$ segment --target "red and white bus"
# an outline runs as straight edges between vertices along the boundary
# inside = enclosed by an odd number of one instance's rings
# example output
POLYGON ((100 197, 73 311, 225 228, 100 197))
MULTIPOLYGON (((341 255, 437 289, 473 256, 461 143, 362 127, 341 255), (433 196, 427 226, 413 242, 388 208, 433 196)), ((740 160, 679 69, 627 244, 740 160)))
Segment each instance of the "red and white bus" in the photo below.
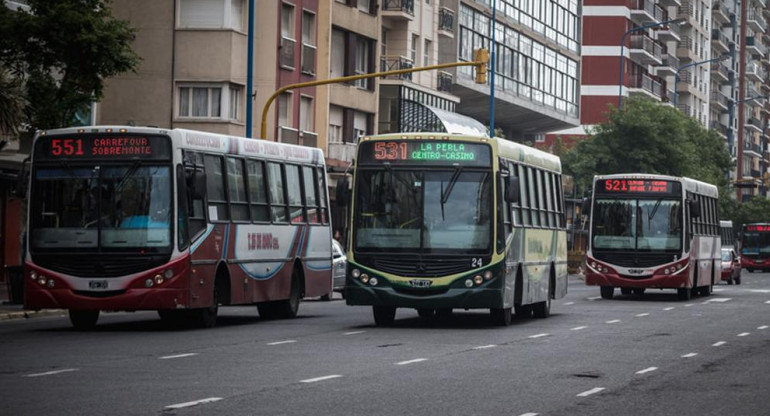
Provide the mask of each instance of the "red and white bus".
POLYGON ((765 271, 770 271, 770 223, 754 223, 743 225, 740 237, 740 248, 741 264, 742 268, 752 272, 756 270, 765 271))
POLYGON ((262 318, 294 318, 302 296, 323 296, 332 292, 331 238, 324 158, 320 149, 179 129, 93 126, 44 131, 35 138, 30 167, 27 237, 25 265, 25 304, 28 309, 67 308, 73 326, 86 329, 95 326, 100 310, 157 310, 162 319, 191 322, 204 327, 215 325, 219 305, 256 304, 262 318))
POLYGON ((590 209, 590 223, 589 246, 587 253, 585 279, 587 285, 600 286, 601 297, 611 300, 615 288, 619 287, 622 294, 643 294, 646 288, 676 289, 680 299, 689 299, 696 291, 705 296, 710 295, 713 284, 720 281, 721 265, 720 230, 716 186, 688 178, 640 174, 595 176, 592 201, 585 207, 590 209))

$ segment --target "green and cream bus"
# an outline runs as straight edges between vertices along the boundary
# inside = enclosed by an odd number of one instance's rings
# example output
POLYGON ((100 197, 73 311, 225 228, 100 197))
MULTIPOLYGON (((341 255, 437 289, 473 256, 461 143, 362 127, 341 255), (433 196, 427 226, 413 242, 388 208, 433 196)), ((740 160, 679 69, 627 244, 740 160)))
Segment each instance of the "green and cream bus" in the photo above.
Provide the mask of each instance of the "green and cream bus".
POLYGON ((348 263, 345 292, 347 305, 372 305, 375 323, 380 326, 393 324, 397 308, 415 308, 421 317, 448 316, 455 309, 489 309, 493 323, 504 326, 510 324, 513 311, 519 317, 548 317, 552 300, 564 297, 567 289, 567 250, 560 160, 556 156, 503 139, 434 133, 410 133, 364 137, 359 143, 350 202, 352 214, 348 242, 348 263))

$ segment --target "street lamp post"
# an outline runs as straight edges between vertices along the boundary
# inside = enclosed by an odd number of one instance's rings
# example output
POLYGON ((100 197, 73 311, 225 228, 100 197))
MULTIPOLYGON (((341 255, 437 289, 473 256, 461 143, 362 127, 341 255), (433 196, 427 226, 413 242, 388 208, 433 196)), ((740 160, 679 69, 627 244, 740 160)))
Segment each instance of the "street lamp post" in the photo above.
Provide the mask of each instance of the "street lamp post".
POLYGON ((644 30, 651 28, 662 26, 670 24, 678 24, 684 21, 684 19, 678 18, 657 23, 653 23, 633 28, 627 31, 622 35, 620 45, 621 48, 620 53, 620 65, 619 88, 619 101, 618 108, 621 108, 622 104, 622 97, 623 77, 624 69, 623 65, 624 57, 624 51, 626 36, 632 33, 644 30))
POLYGON ((707 60, 689 63, 678 67, 675 73, 674 92, 674 104, 675 109, 677 107, 678 99, 678 95, 677 86, 679 79, 679 74, 681 70, 687 68, 704 64, 714 62, 721 61, 730 58, 731 56, 730 54, 726 54, 719 57, 707 60))

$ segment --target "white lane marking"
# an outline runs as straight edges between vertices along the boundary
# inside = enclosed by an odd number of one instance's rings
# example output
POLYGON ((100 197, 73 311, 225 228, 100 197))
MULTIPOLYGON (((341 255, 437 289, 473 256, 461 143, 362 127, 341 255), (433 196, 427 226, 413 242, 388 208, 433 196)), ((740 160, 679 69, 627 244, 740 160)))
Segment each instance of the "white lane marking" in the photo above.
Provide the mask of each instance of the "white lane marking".
POLYGON ((658 369, 658 367, 650 367, 636 372, 635 374, 639 374, 639 375, 654 371, 658 369))
POLYGON ((528 338, 532 339, 544 337, 549 336, 549 334, 547 333, 539 333, 541 334, 532 335, 528 337, 528 338))
POLYGON ((749 291, 751 292, 758 293, 770 293, 770 289, 750 289, 749 291))
POLYGON ((203 404, 210 403, 222 400, 222 398, 216 397, 209 398, 199 400, 171 405, 164 407, 164 409, 170 410, 174 410, 189 407, 195 406, 203 404))
POLYGON ((643 317, 648 316, 651 314, 647 313, 641 313, 634 316, 639 317, 643 317))
POLYGON ((269 343, 266 344, 270 346, 285 344, 292 343, 296 343, 296 340, 284 340, 286 341, 281 341, 269 343))
POLYGON ((575 302, 567 302, 562 305, 568 306, 566 305, 574 305, 575 302))
POLYGON ((40 373, 39 373, 24 375, 24 377, 36 377, 52 375, 69 372, 79 371, 75 368, 69 368, 67 369, 57 370, 40 373))
POLYGON ((577 397, 586 397, 591 395, 602 391, 606 389, 602 387, 597 387, 590 390, 577 394, 577 397))
POLYGON ((417 359, 409 360, 396 363, 394 364, 399 365, 406 365, 414 363, 422 362, 428 360, 425 358, 419 358, 417 359))
POLYGON ((600 297, 602 296, 596 296, 598 297, 590 297, 586 299, 590 301, 594 301, 602 298, 600 297))
POLYGON ((681 358, 690 358, 698 355, 698 353, 687 353, 689 354, 682 355, 681 358))
POLYGON ((302 380, 299 382, 304 383, 310 383, 328 380, 342 377, 342 375, 327 375, 329 376, 325 376, 314 378, 302 380))
POLYGON ((350 332, 347 332, 342 335, 344 335, 346 336, 360 334, 365 332, 367 331, 354 331, 350 332))
POLYGON ((761 326, 757 327, 758 330, 763 330, 768 328, 768 326, 766 325, 761 326))
POLYGON ((744 337, 750 335, 750 333, 748 332, 744 332, 737 335, 739 337, 744 337))
POLYGON ((765 304, 770 304, 770 300, 766 301, 765 300, 765 304))
POLYGON ((498 345, 492 344, 488 345, 487 345, 475 347, 472 349, 476 350, 480 350, 484 349, 493 348, 497 346, 498 345))
POLYGON ((694 304, 686 304, 683 306, 688 307, 694 306, 694 304))
POLYGON ((188 357, 198 355, 198 353, 186 353, 182 354, 172 355, 159 357, 159 359, 164 360, 168 359, 172 359, 188 357))
POLYGON ((712 292, 722 292, 726 290, 723 288, 714 288, 713 287, 712 292))
POLYGON ((531 413, 526 413, 519 415, 522 416, 536 416, 540 415, 537 413, 533 413, 529 412, 531 413))
POLYGON ((587 326, 579 326, 577 327, 571 328, 572 331, 576 331, 581 330, 587 328, 587 326))
POLYGON ((617 319, 614 320, 606 321, 607 324, 611 324, 621 322, 621 320, 617 319))
POLYGON ((712 298, 714 299, 710 299, 702 303, 707 303, 716 302, 721 303, 730 301, 733 298, 712 298))
POLYGON ((675 309, 675 307, 669 307, 662 309, 665 311, 669 311, 675 309))
POLYGON ((713 344, 712 345, 712 346, 717 347, 727 344, 726 343, 725 341, 720 341, 718 342, 717 342, 713 344))

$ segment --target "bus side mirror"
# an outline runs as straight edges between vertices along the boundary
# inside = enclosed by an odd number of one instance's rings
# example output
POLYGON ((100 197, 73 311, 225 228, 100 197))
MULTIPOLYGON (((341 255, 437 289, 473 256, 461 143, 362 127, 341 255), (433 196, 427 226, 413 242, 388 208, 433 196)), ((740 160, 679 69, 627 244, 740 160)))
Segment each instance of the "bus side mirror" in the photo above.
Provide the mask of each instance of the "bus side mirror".
POLYGON ((584 197, 582 201, 581 210, 581 214, 583 215, 590 216, 591 210, 592 201, 590 198, 584 197))
POLYGON ((340 207, 344 207, 348 205, 348 201, 350 194, 347 176, 344 176, 337 181, 335 199, 336 205, 340 207))
POLYGON ((507 184, 504 197, 505 201, 509 203, 518 203, 519 201, 520 190, 519 187, 519 177, 509 176, 507 179, 507 184))
POLYGON ((699 218, 701 215, 701 211, 700 206, 697 201, 693 200, 689 201, 690 214, 691 218, 699 218))

